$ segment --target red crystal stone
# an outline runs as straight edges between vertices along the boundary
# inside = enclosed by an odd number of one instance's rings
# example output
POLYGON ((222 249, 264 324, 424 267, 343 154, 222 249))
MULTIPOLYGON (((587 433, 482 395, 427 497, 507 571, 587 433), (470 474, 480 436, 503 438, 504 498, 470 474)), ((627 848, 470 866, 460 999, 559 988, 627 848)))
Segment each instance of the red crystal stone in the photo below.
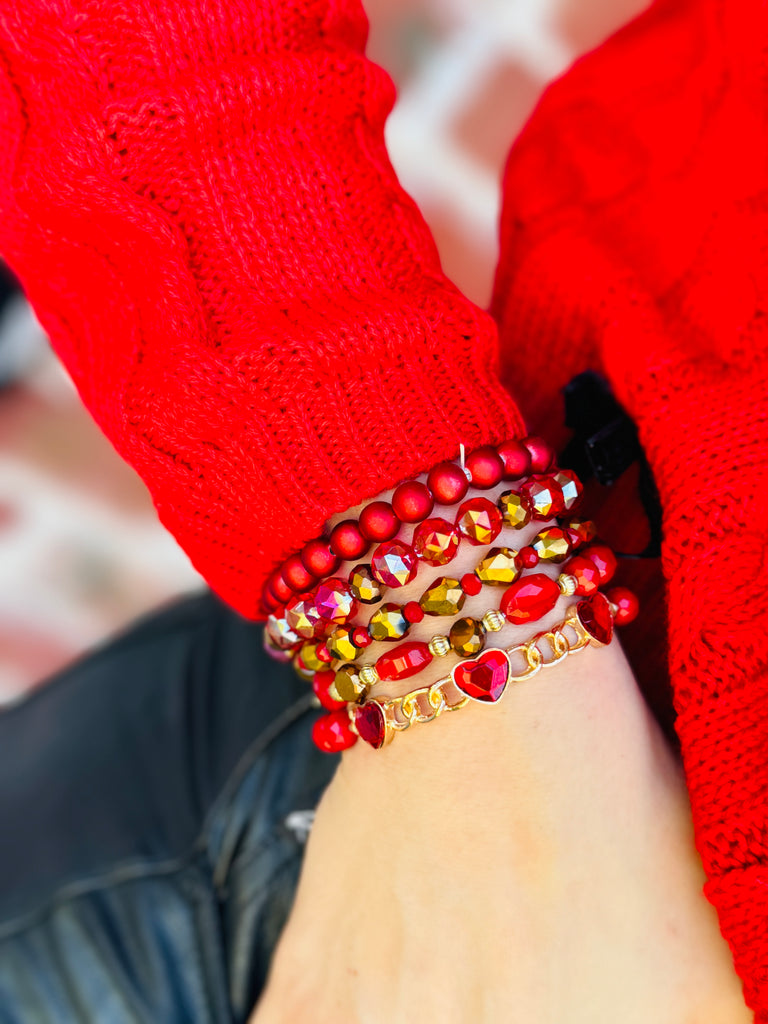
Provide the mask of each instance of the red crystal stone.
POLYGON ((403 606, 402 611, 403 615, 407 621, 411 624, 417 623, 423 620, 424 616, 424 612, 420 605, 417 601, 409 601, 403 606))
POLYGON ((546 520, 560 515, 563 511, 562 502, 562 492, 552 478, 547 476, 529 478, 520 488, 520 493, 528 498, 533 509, 532 518, 538 520, 546 520))
POLYGON ((583 488, 581 482, 573 471, 569 469, 557 470, 553 475, 553 479, 561 491, 564 511, 568 511, 576 507, 581 498, 583 492, 583 488))
POLYGON ((482 588, 482 581, 473 573, 467 573, 462 576, 460 582, 461 590, 468 596, 476 596, 482 588))
POLYGON ((427 564, 434 566, 444 565, 451 561, 456 555, 460 542, 460 536, 456 527, 445 519, 437 517, 424 520, 415 530, 412 539, 413 548, 418 558, 427 564))
MULTIPOLYGON (((573 517, 563 524, 565 529, 574 533, 578 539, 578 544, 587 544, 594 540, 597 535, 596 525, 590 520, 573 517)), ((573 546, 578 546, 575 542, 573 546)))
POLYGON ((576 588, 575 593, 580 596, 588 596, 596 593, 600 585, 600 573, 592 561, 584 555, 576 555, 569 560, 563 568, 563 572, 573 576, 576 581, 576 588))
POLYGON ((357 613, 358 603, 346 581, 338 577, 332 577, 321 582, 316 589, 314 595, 315 606, 320 617, 326 622, 340 625, 345 623, 357 613))
POLYGON ((445 461, 434 466, 428 475, 427 484, 437 504, 451 505, 461 501, 466 495, 469 485, 469 481, 465 473, 460 467, 449 461, 445 461))
POLYGON ((541 573, 536 573, 520 578, 508 588, 501 600, 501 610, 510 623, 521 624, 537 620, 549 612, 555 605, 561 594, 560 589, 555 580, 541 573))
POLYGON ((328 540, 321 538, 315 538, 304 545, 300 557, 307 571, 317 578, 323 578, 336 572, 341 562, 340 558, 332 552, 328 540))
POLYGON ((346 707, 345 702, 337 700, 330 696, 328 691, 330 686, 334 683, 336 673, 331 670, 318 671, 313 674, 312 685, 314 692, 322 707, 330 711, 337 710, 346 707))
POLYGON ((633 592, 626 588, 622 587, 613 587, 607 593, 607 598, 610 603, 616 606, 617 610, 614 619, 615 624, 619 626, 625 625, 631 622, 636 618, 639 611, 639 602, 637 597, 633 592))
POLYGON ((401 541, 394 540, 382 543, 375 549, 371 561, 371 571, 376 580, 385 586, 394 588, 404 586, 413 580, 418 570, 418 560, 414 549, 401 541))
POLYGON ((282 566, 281 575, 286 583, 294 592, 299 593, 308 591, 315 583, 316 579, 306 568, 303 563, 299 554, 294 554, 287 559, 282 566))
POLYGON ((539 554, 532 546, 525 546, 518 551, 516 561, 520 569, 528 569, 535 568, 539 562, 539 554))
POLYGON ((588 634, 600 645, 605 645, 609 643, 612 637, 614 624, 609 602, 605 595, 599 592, 578 602, 576 607, 579 620, 588 634))
POLYGON ((531 461, 530 453, 525 445, 520 440, 507 440, 497 447, 497 451, 504 464, 504 480, 515 480, 527 475, 530 471, 531 461))
POLYGON ((369 701, 355 709, 354 716, 355 726, 360 737, 375 749, 379 749, 383 746, 386 736, 386 725, 383 710, 377 702, 369 701))
POLYGON ((395 513, 402 522, 409 523, 415 523, 421 521, 431 514, 434 507, 434 499, 428 487, 424 483, 417 481, 407 481, 397 487, 392 497, 392 506, 395 513))
POLYGON ((341 522, 334 527, 330 536, 330 547, 333 553, 343 560, 353 560, 359 558, 368 550, 369 542, 363 535, 356 521, 349 519, 341 522))
POLYGON ((387 501, 375 501, 365 507, 360 514, 359 521, 360 530, 364 537, 370 541, 385 541, 393 539, 398 532, 401 524, 392 507, 387 501))
POLYGON ((382 655, 376 662, 376 669, 379 676, 382 680, 397 680, 407 678, 419 672, 432 661, 432 656, 427 643, 420 641, 407 641, 382 655))
POLYGON ((554 451, 550 445, 541 437, 529 436, 522 441, 530 453, 531 464, 530 473, 537 474, 545 473, 552 465, 555 455, 554 451))
POLYGON ((351 729, 347 710, 344 708, 325 714, 315 721, 312 730, 312 740, 321 751, 329 753, 338 753, 354 745, 358 737, 351 729))
POLYGON ((479 497, 463 502, 459 507, 456 518, 456 528, 474 545, 487 545, 493 543, 501 531, 503 524, 503 517, 495 503, 486 498, 479 497))
POLYGON ((503 460, 494 447, 487 445, 474 450, 466 457, 465 465, 470 475, 472 486, 481 489, 487 489, 494 486, 500 482, 503 476, 505 466, 503 460))
POLYGON ((460 691, 474 700, 494 704, 504 692, 510 675, 510 662, 505 652, 497 649, 492 649, 484 652, 476 658, 468 660, 455 666, 452 672, 453 681, 460 691))
POLYGON ((617 560, 615 555, 611 549, 607 546, 602 544, 595 544, 584 549, 582 553, 584 557, 588 558, 595 566, 599 574, 600 580, 600 585, 605 585, 612 579, 616 571, 617 565, 617 560))

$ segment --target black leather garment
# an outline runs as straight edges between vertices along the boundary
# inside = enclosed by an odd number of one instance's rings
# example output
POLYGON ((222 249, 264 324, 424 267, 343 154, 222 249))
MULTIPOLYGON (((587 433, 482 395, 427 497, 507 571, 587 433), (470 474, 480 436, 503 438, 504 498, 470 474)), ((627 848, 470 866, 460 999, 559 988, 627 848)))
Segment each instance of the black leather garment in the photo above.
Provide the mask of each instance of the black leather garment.
POLYGON ((313 810, 335 767, 335 759, 316 751, 309 738, 315 715, 309 686, 263 652, 261 627, 245 622, 208 594, 163 611, 62 673, 22 703, 0 713, 0 1024, 219 1024, 246 1021, 264 983, 272 951, 290 908, 313 810))

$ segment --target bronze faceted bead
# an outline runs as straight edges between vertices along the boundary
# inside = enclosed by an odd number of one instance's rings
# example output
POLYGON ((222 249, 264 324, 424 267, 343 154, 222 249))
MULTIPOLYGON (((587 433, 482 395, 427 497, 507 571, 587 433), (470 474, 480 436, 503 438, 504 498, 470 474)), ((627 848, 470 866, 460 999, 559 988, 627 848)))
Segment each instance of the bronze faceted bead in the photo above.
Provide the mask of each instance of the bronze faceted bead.
POLYGON ((368 631, 372 639, 378 641, 393 641, 401 639, 407 632, 410 625, 403 613, 401 606, 394 603, 385 603, 373 614, 369 622, 368 631))
POLYGON ((329 688, 329 694, 336 699, 347 702, 355 703, 365 694, 366 688, 360 677, 358 667, 353 664, 344 664, 336 673, 333 684, 329 688))
POLYGON ((461 657, 468 658, 479 654, 485 646, 485 631, 481 623, 470 617, 464 617, 454 622, 450 630, 450 643, 453 650, 461 657))
POLYGON ((450 577, 438 577, 421 596, 419 603, 425 614, 436 616, 447 616, 457 614, 462 608, 466 600, 466 596, 461 588, 459 579, 450 577))
POLYGON ((370 604, 377 602, 381 598, 385 587, 374 578, 370 564, 360 564, 355 567, 350 574, 348 582, 354 597, 363 603, 370 604))
POLYGON ((558 527, 553 527, 542 530, 530 544, 538 554, 541 561, 556 563, 562 562, 570 555, 571 546, 567 535, 564 530, 558 527))
POLYGON ((480 561, 475 569, 475 574, 483 583, 501 586, 506 586, 516 581, 521 574, 515 560, 517 552, 507 547, 492 548, 485 557, 480 561))
POLYGON ((530 500, 526 495, 511 490, 502 493, 499 497, 497 503, 500 510, 505 524, 515 529, 519 529, 525 526, 531 520, 533 511, 530 500))

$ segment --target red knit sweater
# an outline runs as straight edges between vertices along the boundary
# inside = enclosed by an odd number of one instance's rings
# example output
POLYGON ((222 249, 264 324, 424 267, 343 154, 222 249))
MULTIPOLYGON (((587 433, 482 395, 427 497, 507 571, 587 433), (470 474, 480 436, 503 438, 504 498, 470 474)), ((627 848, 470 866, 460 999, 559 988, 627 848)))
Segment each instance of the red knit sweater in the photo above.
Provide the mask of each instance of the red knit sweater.
POLYGON ((757 1020, 768 1023, 768 638, 759 626, 765 607, 768 340, 762 304, 768 296, 767 6, 757 0, 663 0, 551 88, 511 154, 505 181, 501 255, 492 319, 464 299, 444 278, 426 225, 397 182, 384 149, 382 127, 394 95, 386 75, 363 58, 366 24, 357 0, 9 0, 0 10, 0 250, 16 270, 96 421, 149 485, 161 517, 217 592, 242 612, 255 615, 262 579, 282 557, 319 532, 327 517, 468 446, 501 440, 524 431, 517 404, 536 428, 562 383, 587 366, 601 367, 637 423, 662 495, 672 682, 700 852, 708 874, 707 894, 717 908, 757 1020))

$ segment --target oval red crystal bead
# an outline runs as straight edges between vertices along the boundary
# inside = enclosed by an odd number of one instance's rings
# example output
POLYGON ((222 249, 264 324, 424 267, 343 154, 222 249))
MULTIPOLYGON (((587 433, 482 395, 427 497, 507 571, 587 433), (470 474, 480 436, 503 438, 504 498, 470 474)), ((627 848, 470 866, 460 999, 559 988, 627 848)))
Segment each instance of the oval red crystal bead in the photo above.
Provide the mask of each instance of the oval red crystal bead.
POLYGON ((419 672, 431 662, 433 657, 426 642, 420 641, 408 641, 383 654, 376 662, 376 669, 379 676, 382 680, 398 680, 407 678, 419 672))
POLYGON ((359 515, 359 528, 364 537, 371 541, 385 541, 393 539, 397 534, 401 524, 391 505, 384 501, 376 501, 366 506, 359 515))
POLYGON ((612 638, 614 622, 609 602, 605 595, 599 592, 578 602, 576 608, 579 620, 588 634, 599 644, 604 645, 608 644, 612 638))
POLYGON ((542 573, 536 573, 520 578, 508 588, 501 600, 501 611, 510 623, 521 624, 537 620, 549 612, 555 605, 561 594, 560 588, 554 580, 542 573))
POLYGON ((616 625, 621 626, 625 625, 633 621, 637 617, 639 610, 639 601, 636 595, 628 589, 623 587, 613 587, 607 593, 607 598, 609 602, 616 606, 617 610, 615 614, 614 621, 616 625))
POLYGON ((314 692, 322 707, 327 710, 331 711, 341 709, 345 707, 345 702, 334 699, 328 692, 335 679, 336 673, 331 670, 322 670, 315 673, 312 679, 312 687, 314 692))
POLYGON ((434 507, 434 498, 427 485, 419 481, 407 481, 396 488, 392 498, 392 508, 401 522, 410 523, 420 522, 431 514, 434 507))
POLYGON ((301 560, 307 571, 319 579, 334 574, 341 563, 340 558, 332 552, 328 540, 321 538, 316 538, 306 543, 301 552, 301 560))
POLYGON ((428 475, 427 484, 437 504, 452 505, 462 500, 466 495, 469 485, 469 481, 466 475, 459 466, 449 461, 445 461, 434 466, 428 475))
POLYGON ((503 479, 510 480, 518 479, 529 474, 531 465, 531 456, 526 446, 520 440, 508 440, 499 445, 496 450, 504 464, 503 479))
POLYGON ((470 474, 472 485, 480 489, 486 489, 494 486, 500 482, 503 476, 505 466, 503 460, 494 447, 487 445, 474 450, 466 457, 465 465, 470 474))
POLYGON ((597 592, 601 582, 599 570, 593 562, 584 555, 575 555, 563 566, 563 572, 574 577, 576 581, 576 587, 575 594, 582 596, 588 596, 597 592))
POLYGON ((523 443, 530 453, 531 465, 530 472, 534 474, 541 474, 547 472, 552 465, 554 461, 555 454, 553 448, 542 437, 531 436, 524 439, 523 443))
POLYGON ((333 553, 343 560, 353 560, 359 558, 368 550, 369 542, 363 535, 356 520, 343 520, 333 528, 330 537, 330 547, 333 553))
POLYGON ((355 727, 360 737, 375 749, 379 749, 383 746, 386 736, 386 725, 383 711, 379 704, 373 701, 366 703, 355 709, 354 716, 355 727))
POLYGON ((316 582, 316 577, 307 571, 299 554, 293 554, 283 563, 281 574, 283 579, 292 590, 297 593, 302 593, 308 591, 316 582))
POLYGON ((617 560, 613 551, 605 545, 601 544, 594 544, 582 550, 581 554, 592 562, 598 571, 601 585, 607 584, 613 577, 616 571, 617 565, 617 560))
POLYGON ((354 745, 358 738, 351 728, 346 708, 327 713, 315 721, 312 728, 312 740, 321 751, 329 753, 338 753, 354 745))

